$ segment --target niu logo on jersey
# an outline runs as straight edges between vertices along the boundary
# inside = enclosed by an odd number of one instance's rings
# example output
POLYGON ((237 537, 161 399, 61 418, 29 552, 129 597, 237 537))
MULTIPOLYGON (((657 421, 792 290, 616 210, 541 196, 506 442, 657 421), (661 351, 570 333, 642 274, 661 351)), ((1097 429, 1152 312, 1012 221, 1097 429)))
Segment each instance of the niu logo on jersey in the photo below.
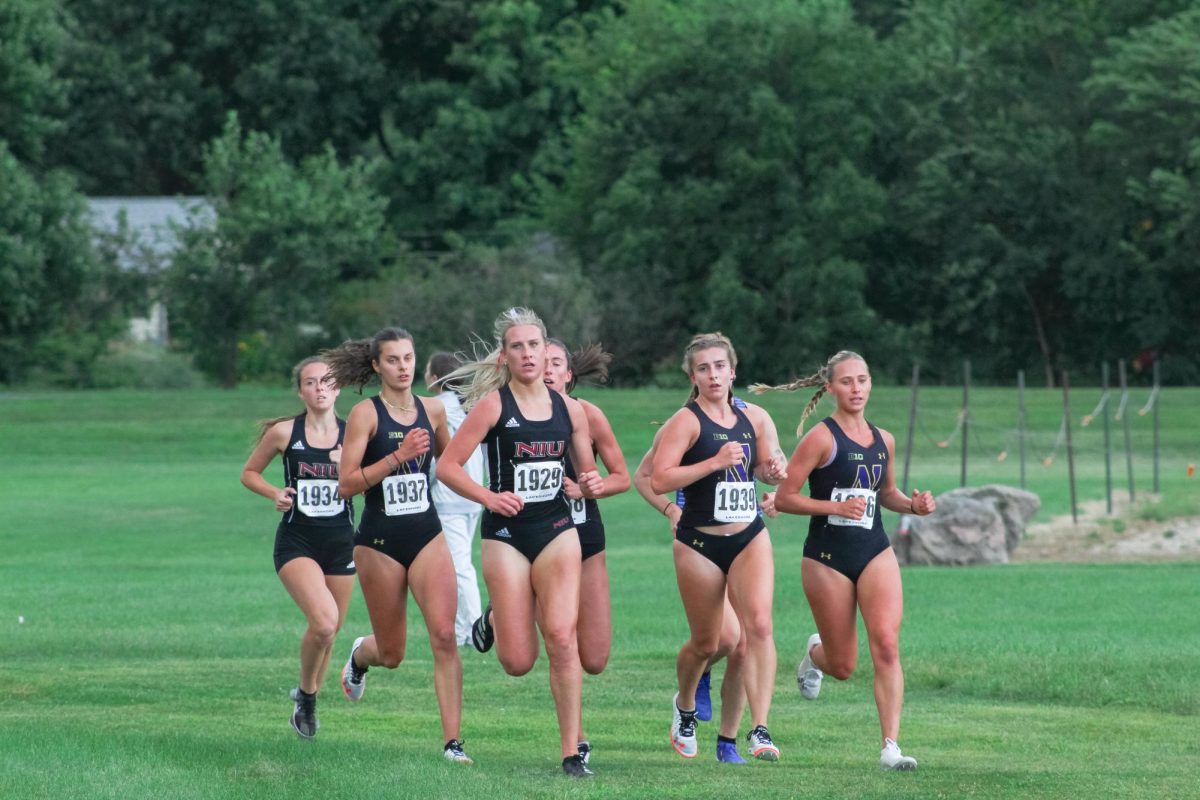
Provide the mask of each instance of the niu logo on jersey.
POLYGON ((565 451, 565 440, 552 441, 520 442, 515 443, 514 458, 524 457, 540 458, 551 457, 561 457, 565 451))
POLYGON ((300 462, 299 467, 298 476, 302 478, 306 477, 338 479, 338 464, 328 463, 314 463, 300 462))

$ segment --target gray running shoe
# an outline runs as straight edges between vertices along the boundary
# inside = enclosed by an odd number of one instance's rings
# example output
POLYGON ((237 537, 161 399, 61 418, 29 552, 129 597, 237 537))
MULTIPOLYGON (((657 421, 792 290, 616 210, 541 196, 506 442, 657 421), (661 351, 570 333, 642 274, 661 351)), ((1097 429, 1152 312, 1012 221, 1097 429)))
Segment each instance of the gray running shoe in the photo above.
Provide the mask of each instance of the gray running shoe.
POLYGON ((365 678, 368 668, 357 666, 354 660, 354 655, 366 637, 357 637, 353 643, 350 655, 342 672, 341 681, 344 693, 350 701, 355 702, 361 699, 365 689, 365 678))
POLYGON ((797 682, 803 697, 809 700, 815 700, 819 694, 823 677, 823 672, 815 666, 811 658, 812 651, 821 641, 819 633, 815 633, 807 639, 806 654, 798 666, 796 676, 797 682))

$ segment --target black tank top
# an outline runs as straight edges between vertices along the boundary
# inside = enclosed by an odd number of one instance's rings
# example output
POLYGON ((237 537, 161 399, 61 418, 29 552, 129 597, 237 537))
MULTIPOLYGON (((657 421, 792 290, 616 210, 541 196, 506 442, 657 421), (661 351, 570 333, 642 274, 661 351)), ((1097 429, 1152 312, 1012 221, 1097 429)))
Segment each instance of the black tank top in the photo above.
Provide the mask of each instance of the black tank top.
MULTIPOLYGON (((570 507, 574 524, 581 525, 587 522, 600 522, 600 513, 598 503, 592 498, 582 498, 575 500, 567 498, 570 507)), ((565 475, 573 481, 577 481, 577 474, 571 459, 568 448, 564 461, 565 475)), ((598 455, 593 442, 593 457, 598 455)))
POLYGON ((751 522, 759 515, 753 472, 757 458, 756 439, 753 425, 741 409, 733 407, 737 422, 729 430, 717 424, 703 412, 695 401, 690 401, 685 407, 696 415, 700 425, 700 432, 695 443, 683 455, 680 465, 687 466, 701 462, 712 457, 729 442, 739 442, 744 450, 742 463, 725 470, 712 473, 683 488, 684 501, 683 512, 679 524, 686 527, 712 526, 733 522, 751 522))
POLYGON ((513 492, 524 499, 524 506, 516 519, 529 521, 562 514, 568 506, 562 491, 562 481, 568 449, 573 429, 565 401, 557 391, 549 390, 552 406, 551 418, 540 421, 530 421, 523 416, 510 388, 506 385, 499 389, 501 412, 496 424, 488 431, 483 441, 487 455, 490 489, 495 492, 513 492))
MULTIPOLYGON (((879 514, 875 494, 887 473, 889 462, 887 447, 878 429, 871 423, 867 423, 873 436, 873 442, 866 448, 848 437, 831 416, 821 421, 830 431, 834 439, 836 451, 831 463, 814 469, 809 476, 810 497, 822 500, 844 499, 851 489, 855 493, 861 492, 868 498, 867 513, 863 516, 871 523, 869 529, 883 533, 882 519, 879 514)), ((865 528, 869 526, 858 524, 850 524, 839 517, 815 515, 810 520, 809 534, 844 531, 848 528, 865 528)))
POLYGON ((365 493, 364 524, 370 516, 377 526, 382 516, 394 522, 416 521, 419 516, 436 516, 429 494, 431 469, 433 458, 434 431, 421 399, 414 397, 416 419, 412 425, 403 425, 394 420, 387 411, 380 397, 376 395, 372 399, 377 415, 377 429, 375 435, 368 441, 362 461, 363 465, 370 465, 393 453, 409 433, 417 429, 425 429, 430 437, 430 449, 417 458, 403 463, 365 493))
POLYGON ((337 418, 338 433, 335 448, 316 448, 307 441, 304 434, 307 411, 294 418, 289 440, 283 455, 285 485, 295 490, 292 509, 283 513, 283 523, 292 524, 338 527, 353 523, 352 504, 339 497, 337 486, 339 474, 338 465, 330 461, 329 453, 343 444, 346 421, 337 418))

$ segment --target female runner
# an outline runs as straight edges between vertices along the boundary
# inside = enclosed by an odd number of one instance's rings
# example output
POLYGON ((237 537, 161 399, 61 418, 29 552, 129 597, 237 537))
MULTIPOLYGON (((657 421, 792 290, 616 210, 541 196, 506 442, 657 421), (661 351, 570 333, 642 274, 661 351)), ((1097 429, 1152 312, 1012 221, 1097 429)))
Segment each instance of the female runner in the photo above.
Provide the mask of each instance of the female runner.
POLYGON ((355 569, 353 558, 353 512, 351 504, 337 494, 337 480, 345 423, 336 417, 334 407, 340 389, 326 380, 329 370, 326 362, 313 356, 298 363, 293 370, 295 385, 306 410, 295 417, 283 417, 261 423, 258 440, 241 473, 241 484, 272 501, 283 517, 277 529, 274 552, 275 565, 279 578, 309 623, 300 643, 300 685, 290 693, 296 705, 289 721, 299 736, 312 739, 320 726, 316 713, 316 698, 328 667, 335 638, 343 623, 352 592, 355 569), (276 455, 283 455, 284 487, 276 489, 262 474, 276 455))
POLYGON ((451 373, 444 384, 463 386, 468 416, 438 462, 437 477, 451 489, 486 507, 481 526, 483 573, 491 600, 475 626, 476 647, 485 651, 495 642, 502 667, 511 675, 526 675, 538 658, 537 626, 541 631, 550 665, 550 682, 558 719, 563 772, 583 778, 592 774, 578 750, 582 673, 576 635, 582 558, 579 540, 563 490, 564 459, 568 454, 577 471, 577 482, 584 497, 594 498, 604 487, 596 471, 586 413, 579 403, 545 386, 546 331, 538 316, 525 308, 513 308, 499 316, 494 327, 496 351, 451 373), (490 489, 474 484, 462 466, 481 442, 486 445, 490 489))
POLYGON ((777 761, 780 753, 766 729, 777 661, 772 629, 773 559, 770 540, 761 518, 754 481, 756 471, 771 482, 783 477, 783 458, 771 418, 758 406, 734 407, 732 386, 736 373, 736 354, 730 340, 719 333, 695 335, 685 351, 683 367, 693 385, 689 403, 666 422, 654 451, 651 488, 656 495, 682 489, 686 500, 676 530, 674 551, 677 579, 691 634, 677 657, 678 692, 674 701, 670 738, 675 750, 688 759, 697 755, 695 693, 703 672, 718 650, 724 621, 725 592, 737 616, 746 649, 741 678, 750 708, 752 729, 747 736, 751 755, 762 760, 777 761))
POLYGON ((937 507, 930 492, 915 492, 908 498, 896 488, 892 465, 895 447, 893 435, 866 421, 865 410, 872 384, 866 361, 854 352, 842 351, 831 357, 818 373, 778 387, 754 386, 755 392, 777 389, 790 391, 807 386, 820 386, 802 413, 798 432, 825 392, 833 394, 837 409, 804 437, 790 460, 787 477, 780 486, 775 502, 779 511, 812 516, 802 563, 802 583, 818 630, 810 638, 796 674, 803 697, 816 700, 824 673, 844 681, 854 672, 858 656, 857 611, 861 612, 875 669, 874 690, 882 735, 881 768, 897 770, 916 770, 917 760, 901 753, 898 742, 904 683, 899 654, 899 632, 903 611, 903 594, 899 566, 877 510, 880 506, 902 514, 928 515, 937 507), (807 481, 810 497, 800 494, 807 481))
MULTIPOLYGON (((605 552, 605 531, 596 500, 584 498, 575 479, 573 464, 568 457, 565 464, 564 491, 570 504, 572 516, 580 541, 582 564, 577 638, 582 669, 589 674, 598 675, 603 671, 610 655, 612 635, 609 583, 605 552)), ((567 397, 580 381, 605 382, 611 356, 595 344, 572 354, 563 342, 550 338, 547 347, 547 363, 544 382, 551 389, 567 397)), ((626 491, 631 483, 624 457, 607 418, 595 404, 579 398, 587 417, 593 452, 598 454, 608 473, 596 498, 609 497, 626 491)), ((577 750, 586 763, 590 760, 591 744, 581 728, 577 737, 577 750)))
POLYGON ((462 670, 454 630, 457 596, 454 564, 429 493, 431 458, 443 450, 449 439, 444 407, 437 399, 414 396, 411 386, 419 370, 412 336, 402 329, 385 328, 369 340, 350 341, 324 354, 339 385, 362 387, 377 374, 382 385, 378 394, 355 405, 348 419, 339 488, 343 498, 365 493, 363 514, 355 540, 354 557, 374 633, 355 639, 341 678, 344 692, 350 701, 358 701, 364 692, 366 673, 371 666, 395 669, 404 658, 407 641, 406 605, 409 590, 424 616, 434 662, 434 683, 441 719, 444 756, 451 761, 470 765, 461 740, 462 670))

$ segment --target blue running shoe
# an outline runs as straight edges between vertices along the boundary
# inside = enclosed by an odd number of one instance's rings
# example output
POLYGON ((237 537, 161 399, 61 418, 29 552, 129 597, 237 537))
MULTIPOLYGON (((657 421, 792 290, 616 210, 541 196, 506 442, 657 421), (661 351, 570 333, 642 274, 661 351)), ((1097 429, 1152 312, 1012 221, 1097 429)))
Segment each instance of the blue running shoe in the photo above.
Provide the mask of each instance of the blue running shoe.
POLYGON ((704 672, 697 686, 695 697, 696 701, 696 718, 700 721, 710 722, 712 718, 711 687, 711 672, 704 672))
POLYGON ((747 764, 748 762, 740 756, 736 743, 718 741, 717 745, 716 756, 718 762, 733 764, 747 764))

